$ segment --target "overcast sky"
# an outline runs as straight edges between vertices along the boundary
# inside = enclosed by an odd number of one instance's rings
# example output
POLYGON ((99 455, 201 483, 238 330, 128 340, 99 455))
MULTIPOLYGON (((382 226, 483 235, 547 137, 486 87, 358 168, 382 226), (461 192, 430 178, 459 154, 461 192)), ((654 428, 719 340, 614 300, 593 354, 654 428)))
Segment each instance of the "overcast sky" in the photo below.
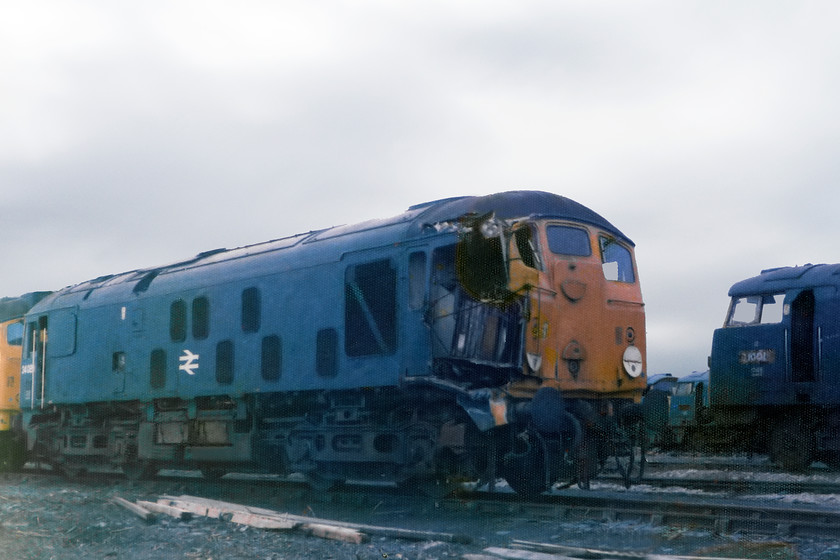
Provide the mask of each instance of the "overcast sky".
POLYGON ((840 2, 750 1, 522 1, 246 1, 34 2, 3 1, 0 22, 0 221, 2 225, 0 295, 59 288, 101 275, 162 264, 214 248, 238 246, 320 228, 399 214, 411 204, 456 195, 476 195, 514 189, 538 189, 568 196, 604 215, 635 242, 647 313, 649 373, 705 370, 713 330, 722 324, 729 285, 769 267, 839 260, 835 244, 840 237, 839 157, 840 2))

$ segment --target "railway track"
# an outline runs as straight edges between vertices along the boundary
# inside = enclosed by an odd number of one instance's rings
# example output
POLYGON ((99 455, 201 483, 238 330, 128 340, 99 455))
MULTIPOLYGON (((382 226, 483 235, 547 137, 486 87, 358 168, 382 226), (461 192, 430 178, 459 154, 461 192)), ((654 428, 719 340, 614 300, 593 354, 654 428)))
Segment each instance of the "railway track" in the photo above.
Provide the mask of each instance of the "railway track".
POLYGON ((705 529, 718 533, 731 533, 735 532, 779 536, 831 536, 840 534, 840 510, 819 506, 787 505, 772 505, 746 500, 687 495, 673 495, 664 500, 662 494, 618 492, 584 491, 570 489, 556 494, 544 495, 526 502, 514 494, 493 494, 471 493, 455 499, 448 499, 441 502, 441 507, 472 513, 507 515, 525 515, 540 519, 561 521, 599 520, 608 522, 633 521, 649 522, 656 525, 671 525, 705 529))
MULTIPOLYGON (((819 463, 802 472, 790 473, 773 464, 764 456, 740 457, 684 455, 680 456, 661 456, 653 455, 646 463, 644 476, 641 484, 661 488, 684 488, 694 491, 735 494, 840 494, 840 473, 819 463)), ((598 477, 598 481, 620 484, 622 480, 616 471, 607 467, 598 477)))
MULTIPOLYGON (((722 470, 732 472, 771 473, 789 473, 780 466, 771 462, 767 456, 758 454, 750 456, 745 454, 729 455, 706 455, 695 453, 650 453, 646 458, 646 470, 655 472, 680 468, 687 468, 699 470, 722 470)), ((812 465, 798 474, 836 474, 840 476, 840 471, 831 468, 820 462, 814 462, 812 465)))
MULTIPOLYGON (((572 488, 552 492, 527 500, 503 487, 496 491, 461 489, 455 495, 434 501, 434 507, 451 513, 511 516, 562 523, 589 520, 608 522, 630 521, 707 530, 723 534, 738 532, 757 535, 825 537, 840 534, 840 508, 809 504, 771 503, 747 498, 744 494, 777 493, 819 493, 840 494, 840 483, 707 479, 650 477, 634 490, 624 490, 616 476, 614 489, 607 473, 591 491, 572 488), (692 491, 702 490, 729 493, 726 497, 693 494, 679 491, 663 492, 645 491, 646 486, 677 486, 692 491)), ((230 474, 219 480, 208 480, 195 473, 179 471, 162 471, 150 484, 187 486, 194 493, 222 495, 244 500, 260 500, 270 496, 296 496, 304 501, 325 502, 366 509, 381 503, 399 504, 407 508, 433 499, 421 498, 392 486, 350 485, 328 493, 312 492, 303 482, 275 477, 230 474)), ((59 476, 48 471, 27 470, 21 473, 9 473, 2 475, 8 480, 19 478, 22 483, 34 476, 59 476)), ((97 473, 79 480, 112 482, 120 477, 119 473, 97 473)))
MULTIPOLYGON (((658 475, 660 476, 646 476, 640 484, 660 488, 684 488, 689 490, 716 493, 725 493, 731 495, 771 494, 840 494, 840 483, 808 480, 763 480, 759 479, 718 477, 698 478, 687 477, 676 478, 658 475)), ((606 475, 599 478, 600 482, 609 482, 618 485, 622 483, 620 476, 606 475)))

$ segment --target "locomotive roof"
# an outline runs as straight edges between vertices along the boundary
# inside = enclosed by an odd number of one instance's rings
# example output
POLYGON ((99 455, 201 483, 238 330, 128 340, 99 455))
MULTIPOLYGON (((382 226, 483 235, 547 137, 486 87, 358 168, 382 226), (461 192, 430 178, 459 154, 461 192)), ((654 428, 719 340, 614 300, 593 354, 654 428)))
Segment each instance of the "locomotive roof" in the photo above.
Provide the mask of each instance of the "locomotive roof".
POLYGON ((479 215, 494 212, 497 218, 508 219, 530 217, 538 219, 552 218, 578 221, 594 225, 620 238, 632 246, 633 242, 602 216, 585 206, 566 197, 540 191, 510 191, 484 196, 460 197, 445 199, 409 207, 409 212, 416 209, 427 209, 415 222, 419 226, 449 221, 471 213, 479 215))
POLYGON ((0 322, 4 322, 24 316, 27 311, 35 304, 51 292, 32 292, 16 297, 8 297, 0 298, 0 322))
POLYGON ((774 293, 790 289, 803 288, 822 285, 840 285, 840 264, 807 264, 800 266, 775 268, 763 270, 760 275, 735 283, 729 290, 729 296, 733 297, 774 293))
POLYGON ((685 376, 678 378, 678 382, 707 382, 708 384, 710 373, 709 369, 704 371, 695 371, 685 376))
POLYGON ((455 197, 419 204, 392 218, 372 220, 358 224, 339 226, 232 249, 220 249, 203 252, 192 258, 162 266, 104 276, 65 288, 43 302, 44 306, 72 306, 86 302, 90 305, 101 299, 124 299, 151 291, 177 276, 181 285, 199 286, 218 282, 219 269, 209 265, 226 264, 225 278, 256 277, 277 268, 277 259, 285 258, 284 268, 300 268, 341 259, 348 252, 376 248, 434 235, 455 235, 456 228, 451 227, 465 215, 494 213, 497 218, 505 220, 520 218, 554 218, 581 222, 596 226, 629 244, 634 244, 608 221, 585 206, 565 197, 541 191, 510 191, 486 196, 455 197), (211 278, 198 276, 216 274, 211 278))

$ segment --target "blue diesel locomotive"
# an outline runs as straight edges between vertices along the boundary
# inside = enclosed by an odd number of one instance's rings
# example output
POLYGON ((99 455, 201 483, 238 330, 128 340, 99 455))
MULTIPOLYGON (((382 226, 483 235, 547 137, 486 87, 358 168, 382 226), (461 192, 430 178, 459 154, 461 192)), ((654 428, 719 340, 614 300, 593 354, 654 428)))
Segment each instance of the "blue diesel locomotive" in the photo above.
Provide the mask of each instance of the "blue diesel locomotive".
POLYGON ((703 430, 708 426, 709 418, 709 371, 691 373, 679 378, 668 401, 667 424, 668 441, 672 446, 691 447, 701 446, 705 443, 702 438, 703 430))
POLYGON ((328 487, 349 479, 419 484, 430 489, 446 488, 452 481, 505 478, 517 491, 535 494, 558 482, 586 484, 607 457, 615 457, 629 481, 639 470, 640 397, 644 387, 645 329, 643 307, 631 241, 600 215, 567 198, 543 192, 517 191, 481 197, 460 197, 418 205, 393 218, 326 229, 235 249, 207 251, 182 262, 93 279, 52 293, 26 313, 21 370, 21 404, 29 454, 71 475, 97 463, 117 467, 136 478, 166 467, 196 468, 213 478, 230 471, 301 473, 316 487, 328 487))
POLYGON ((731 301, 724 325, 715 331, 710 359, 710 403, 713 427, 716 434, 728 434, 743 441, 749 441, 755 450, 769 452, 772 459, 791 470, 802 469, 817 458, 834 465, 840 464, 840 293, 840 264, 810 265, 763 270, 760 275, 734 284, 729 291, 731 301))

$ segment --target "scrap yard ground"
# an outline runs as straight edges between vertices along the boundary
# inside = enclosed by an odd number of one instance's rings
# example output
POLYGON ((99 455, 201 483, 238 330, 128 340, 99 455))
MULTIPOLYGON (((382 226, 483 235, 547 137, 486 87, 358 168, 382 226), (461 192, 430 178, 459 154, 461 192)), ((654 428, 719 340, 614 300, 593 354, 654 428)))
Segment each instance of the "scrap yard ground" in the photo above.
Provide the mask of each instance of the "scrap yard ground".
MULTIPOLYGON (((287 527, 259 528, 267 522, 262 515, 251 516, 251 522, 237 522, 229 512, 216 519, 193 513, 179 518, 177 511, 156 514, 148 521, 118 502, 121 498, 132 504, 145 501, 187 507, 175 501, 160 500, 162 496, 181 496, 196 489, 187 481, 158 481, 139 484, 110 480, 69 483, 53 477, 8 477, 0 480, 0 552, 4 557, 22 560, 112 558, 130 557, 135 560, 207 559, 272 559, 317 558, 358 560, 391 559, 500 558, 521 540, 559 546, 622 551, 627 557, 646 558, 655 553, 670 558, 684 555, 708 557, 821 560, 840 559, 840 547, 828 541, 756 538, 740 535, 715 535, 710 532, 642 523, 590 521, 564 523, 516 516, 454 514, 437 509, 433 501, 417 501, 396 497, 371 506, 355 507, 335 504, 320 495, 301 492, 290 497, 262 495, 247 502, 290 514, 294 522, 287 527), (329 520, 374 527, 371 531, 349 527, 334 530, 329 520), (406 531, 379 531, 375 528, 390 528, 406 531), (312 530, 324 521, 326 529, 312 530)), ((510 558, 571 558, 569 549, 563 554, 521 550, 510 552, 510 558)))

